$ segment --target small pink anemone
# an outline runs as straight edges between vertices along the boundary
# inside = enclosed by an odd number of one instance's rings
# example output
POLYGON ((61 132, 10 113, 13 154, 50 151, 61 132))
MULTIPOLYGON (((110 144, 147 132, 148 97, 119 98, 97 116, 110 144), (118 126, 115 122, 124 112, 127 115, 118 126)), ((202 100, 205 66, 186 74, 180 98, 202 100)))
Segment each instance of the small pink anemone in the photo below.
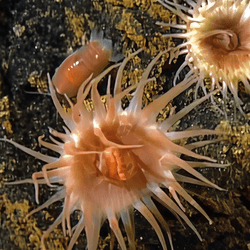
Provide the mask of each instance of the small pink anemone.
MULTIPOLYGON (((97 250, 99 233, 104 220, 108 219, 109 224, 115 235, 122 250, 126 250, 127 246, 119 227, 119 220, 121 219, 127 236, 129 249, 136 250, 135 239, 134 208, 140 212, 154 228, 163 249, 168 249, 160 225, 166 230, 172 250, 173 248, 169 227, 153 202, 152 197, 168 208, 179 220, 183 220, 197 235, 201 240, 201 237, 185 213, 185 209, 179 200, 178 194, 185 199, 211 222, 207 214, 179 183, 181 182, 212 187, 220 189, 217 185, 213 184, 193 168, 198 167, 225 167, 225 165, 217 164, 210 158, 196 154, 190 150, 194 145, 181 146, 173 141, 200 135, 215 134, 213 130, 192 130, 176 132, 170 131, 173 125, 195 107, 204 101, 207 97, 195 101, 177 113, 172 115, 159 125, 156 121, 158 113, 173 99, 198 80, 195 78, 182 82, 142 109, 142 97, 145 85, 154 78, 148 79, 151 69, 164 52, 162 52, 152 60, 138 83, 122 91, 122 74, 127 62, 141 51, 137 51, 129 56, 119 65, 112 66, 92 80, 88 79, 82 84, 78 92, 76 105, 67 98, 71 108, 70 113, 65 112, 58 100, 51 80, 48 74, 50 92, 55 106, 66 125, 64 134, 50 128, 51 143, 46 142, 39 138, 39 144, 60 154, 59 158, 53 157, 39 153, 7 139, 1 139, 10 143, 27 153, 45 162, 41 172, 35 172, 30 179, 13 182, 8 184, 34 183, 36 200, 38 204, 39 185, 44 183, 58 191, 42 205, 30 212, 28 216, 48 206, 57 201, 64 199, 63 211, 42 236, 42 249, 46 249, 45 237, 61 223, 65 235, 68 234, 71 238, 67 249, 71 250, 82 230, 86 232, 88 250, 97 250), (113 93, 110 94, 111 76, 108 81, 106 105, 103 103, 97 89, 98 82, 114 68, 119 66, 113 93), (76 209, 82 213, 79 222, 71 229, 70 216, 76 209), (121 103, 121 99, 134 90, 133 97, 127 108, 123 109, 121 103), (85 99, 90 92, 93 103, 93 110, 88 110, 84 104, 85 99), (185 161, 179 157, 183 154, 200 160, 198 161, 185 161), (195 178, 189 177, 177 172, 182 168, 195 178), (172 196, 172 200, 161 188, 167 188, 172 196)), ((203 141, 199 146, 206 145, 211 142, 203 141)))
POLYGON ((199 76, 197 87, 201 86, 206 94, 203 80, 210 77, 212 84, 211 89, 213 90, 217 84, 218 88, 222 83, 224 98, 227 94, 228 87, 234 97, 236 105, 242 113, 244 115, 240 105, 243 104, 238 95, 238 83, 241 82, 243 83, 247 92, 250 92, 250 85, 249 83, 250 75, 250 6, 249 1, 243 0, 200 0, 196 1, 190 0, 185 0, 186 6, 175 3, 177 1, 157 0, 164 6, 173 13, 182 19, 177 24, 167 23, 157 23, 161 25, 175 28, 180 30, 180 33, 173 33, 165 34, 164 36, 186 39, 185 41, 174 49, 173 57, 183 54, 187 54, 185 60, 177 72, 175 82, 184 67, 189 66, 190 70, 189 75, 195 74, 199 76))

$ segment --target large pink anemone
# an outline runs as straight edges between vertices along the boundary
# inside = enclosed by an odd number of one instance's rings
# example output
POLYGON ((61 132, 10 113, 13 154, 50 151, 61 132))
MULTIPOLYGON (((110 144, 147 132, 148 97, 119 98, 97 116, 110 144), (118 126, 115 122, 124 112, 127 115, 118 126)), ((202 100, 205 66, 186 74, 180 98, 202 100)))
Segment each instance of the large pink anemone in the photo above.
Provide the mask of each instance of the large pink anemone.
MULTIPOLYGON (((11 184, 33 183, 35 185, 36 199, 38 204, 39 185, 44 184, 56 188, 57 192, 42 205, 30 212, 28 216, 48 206, 57 201, 64 199, 63 211, 54 222, 42 236, 42 249, 46 249, 44 238, 61 223, 65 235, 69 234, 71 238, 68 249, 72 248, 82 230, 86 232, 88 250, 97 250, 99 232, 103 222, 108 218, 109 224, 115 235, 122 250, 127 249, 123 236, 119 227, 120 218, 126 232, 129 246, 131 250, 135 250, 134 208, 140 212, 153 227, 164 250, 168 249, 160 225, 167 232, 171 247, 173 249, 169 227, 152 200, 152 197, 164 205, 179 219, 184 221, 197 235, 201 240, 201 237, 185 213, 185 209, 178 198, 179 194, 200 212, 212 223, 207 214, 179 183, 179 182, 203 185, 220 189, 217 185, 213 184, 193 168, 198 167, 224 167, 208 157, 197 154, 188 149, 196 147, 189 145, 181 146, 173 142, 188 137, 215 133, 214 131, 206 130, 171 131, 171 127, 191 110, 205 100, 207 97, 197 100, 177 113, 172 115, 159 125, 156 121, 158 113, 173 99, 197 81, 196 77, 183 81, 163 95, 142 109, 142 97, 145 85, 154 78, 148 79, 150 71, 163 52, 153 59, 141 77, 140 82, 123 90, 121 85, 123 71, 128 61, 140 51, 138 51, 128 57, 119 65, 112 66, 92 80, 88 79, 83 83, 78 92, 76 105, 68 99, 72 111, 66 113, 57 99, 56 93, 49 76, 49 86, 54 105, 66 124, 65 133, 60 133, 50 127, 51 143, 46 142, 39 138, 39 144, 60 154, 59 158, 53 157, 39 153, 7 139, 0 139, 9 142, 25 152, 45 162, 41 172, 37 172, 32 175, 32 179, 17 181, 11 184), (108 83, 106 104, 103 103, 97 89, 98 82, 114 68, 119 66, 113 93, 110 93, 110 77, 108 83), (70 216, 76 209, 82 213, 79 222, 71 230, 70 216), (134 89, 133 96, 128 107, 123 109, 120 100, 134 89), (88 110, 84 104, 85 99, 90 92, 93 103, 93 110, 88 110), (198 161, 185 161, 179 157, 183 154, 200 160, 198 161), (182 168, 195 178, 188 177, 177 172, 182 168), (172 200, 161 188, 167 188, 172 196, 172 200)), ((211 142, 203 141, 199 146, 205 145, 211 142)))
POLYGON ((243 104, 238 95, 238 83, 241 82, 243 83, 247 92, 250 92, 250 85, 249 83, 250 75, 250 6, 249 1, 243 0, 185 0, 185 6, 175 3, 177 1, 157 0, 164 6, 180 18, 179 23, 157 23, 161 25, 175 28, 182 32, 174 33, 170 33, 163 35, 172 37, 184 39, 185 41, 174 49, 173 55, 177 56, 182 54, 186 55, 184 62, 177 72, 175 81, 184 67, 189 66, 190 68, 189 76, 196 74, 199 78, 197 87, 202 86, 205 93, 204 78, 210 78, 212 83, 211 89, 213 90, 216 86, 222 85, 224 98, 227 94, 227 88, 229 88, 234 97, 236 105, 242 113, 244 115, 240 105, 243 104))

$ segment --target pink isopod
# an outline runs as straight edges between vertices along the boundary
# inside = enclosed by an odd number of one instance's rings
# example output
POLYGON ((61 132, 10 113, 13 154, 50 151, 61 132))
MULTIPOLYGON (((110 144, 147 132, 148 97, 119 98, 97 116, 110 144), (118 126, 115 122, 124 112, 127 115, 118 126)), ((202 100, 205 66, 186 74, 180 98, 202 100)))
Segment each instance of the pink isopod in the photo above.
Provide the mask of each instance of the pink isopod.
POLYGON ((119 56, 114 59, 112 53, 112 41, 107 39, 103 39, 103 32, 98 33, 95 29, 91 34, 91 38, 89 44, 83 46, 65 59, 58 68, 53 76, 52 81, 57 90, 58 93, 62 94, 66 94, 70 97, 75 96, 79 88, 84 81, 92 74, 94 79, 97 75, 101 72, 108 66, 110 60, 118 60, 116 59, 122 56, 119 56))

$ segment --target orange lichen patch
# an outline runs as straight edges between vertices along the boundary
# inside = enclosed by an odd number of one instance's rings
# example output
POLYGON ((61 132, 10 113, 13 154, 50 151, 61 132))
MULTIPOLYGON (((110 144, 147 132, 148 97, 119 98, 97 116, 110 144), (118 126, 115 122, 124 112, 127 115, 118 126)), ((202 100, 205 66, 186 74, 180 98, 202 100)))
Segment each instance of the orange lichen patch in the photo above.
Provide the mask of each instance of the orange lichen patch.
MULTIPOLYGON (((104 0, 107 2, 112 4, 116 6, 123 6, 127 8, 139 7, 139 8, 145 12, 147 11, 147 12, 152 18, 156 19, 160 18, 163 22, 170 22, 172 19, 172 23, 176 18, 176 15, 171 14, 171 12, 167 10, 161 5, 159 5, 157 0, 111 0, 104 0)), ((165 28, 168 29, 170 28, 165 28)))
POLYGON ((85 18, 83 14, 81 14, 79 15, 71 11, 73 10, 66 8, 65 7, 66 20, 69 25, 70 29, 71 30, 72 30, 74 34, 74 38, 72 46, 78 45, 82 45, 82 38, 84 34, 84 30, 85 18))
POLYGON ((139 31, 143 31, 142 23, 141 23, 137 20, 132 12, 128 12, 128 10, 117 6, 108 6, 111 13, 111 17, 113 20, 117 20, 117 13, 119 13, 119 16, 120 22, 115 22, 114 24, 116 28, 117 29, 123 32, 123 46, 125 50, 129 50, 132 47, 126 43, 128 43, 127 38, 128 38, 132 41, 138 46, 136 47, 142 48, 148 53, 152 55, 154 55, 161 50, 166 49, 170 44, 171 38, 164 38, 161 33, 154 32, 156 33, 153 36, 147 37, 142 33, 139 31))
POLYGON ((142 34, 138 34, 136 30, 138 29, 142 29, 141 25, 142 24, 137 21, 132 14, 133 13, 129 13, 125 10, 123 10, 121 18, 121 22, 116 25, 116 28, 125 32, 127 37, 136 43, 138 47, 145 47, 146 45, 146 40, 142 34))
POLYGON ((102 11, 102 6, 100 5, 101 4, 96 1, 94 1, 93 4, 94 8, 99 11, 102 11))
POLYGON ((127 8, 132 8, 136 6, 139 6, 143 8, 148 8, 148 5, 149 7, 151 1, 145 0, 106 0, 106 2, 111 3, 115 5, 121 5, 127 8))
POLYGON ((10 229, 11 233, 10 236, 10 240, 17 246, 21 249, 29 249, 36 250, 40 249, 40 239, 42 234, 41 230, 37 227, 36 222, 32 218, 26 220, 25 217, 27 214, 30 207, 27 200, 20 202, 11 203, 6 194, 0 195, 0 210, 3 211, 7 218, 2 222, 2 227, 10 229))
POLYGON ((164 7, 160 5, 159 5, 157 0, 104 0, 107 2, 117 6, 123 6, 127 8, 139 7, 141 10, 146 11, 154 18, 162 17, 162 20, 169 21, 170 13, 168 10, 164 9, 164 7))
MULTIPOLYGON (((46 238, 46 249, 53 250, 66 250, 69 239, 67 236, 65 237, 61 229, 57 228, 55 228, 54 231, 49 234, 48 238, 46 238)), ((48 220, 53 221, 54 219, 47 211, 43 211, 46 220, 48 220)))
POLYGON ((241 164, 243 168, 246 168, 247 172, 250 172, 250 126, 247 124, 243 126, 232 126, 226 121, 222 121, 220 125, 216 128, 223 131, 227 133, 227 134, 223 136, 230 141, 229 142, 234 146, 231 147, 224 146, 223 151, 223 153, 227 153, 230 147, 232 152, 232 153, 236 163, 241 164))
MULTIPOLYGON (((0 174, 4 173, 6 165, 5 161, 4 163, 3 161, 0 165, 0 174)), ((0 188, 2 188, 2 184, 3 185, 1 181, 0 182, 0 188)))
POLYGON ((9 101, 9 100, 8 96, 4 96, 0 101, 0 123, 5 130, 9 133, 13 133, 11 124, 9 120, 10 118, 9 101))
MULTIPOLYGON (((94 106, 93 108, 93 102, 90 98, 83 101, 83 102, 89 112, 93 110, 94 106)), ((101 96, 101 101, 104 105, 106 103, 107 97, 105 96, 101 96)))
MULTIPOLYGON (((111 241, 111 238, 110 234, 105 238, 104 239, 101 237, 99 237, 99 241, 98 245, 100 250, 104 250, 107 246, 108 247, 111 241)), ((111 246, 110 249, 112 249, 111 246)))
MULTIPOLYGON (((158 4, 158 1, 154 1, 150 2, 152 3, 147 11, 148 11, 149 15, 155 19, 159 19, 158 18, 164 22, 171 22, 171 23, 175 20, 176 16, 171 14, 171 13, 162 6, 158 4)), ((167 29, 169 29, 168 27, 167 29)))
MULTIPOLYGON (((153 97, 159 94, 163 89, 163 85, 159 83, 163 83, 167 80, 165 75, 161 75, 163 66, 166 62, 168 58, 168 54, 164 54, 155 66, 154 73, 154 77, 158 79, 158 80, 151 81, 146 84, 144 88, 144 93, 142 99, 143 106, 145 106, 151 102, 153 101, 153 97)), ((130 60, 131 64, 129 68, 123 72, 122 84, 122 88, 125 89, 134 84, 139 82, 142 76, 144 69, 141 63, 142 61, 140 57, 136 56, 134 58, 130 60)), ((129 101, 132 99, 133 95, 128 94, 122 101, 123 105, 126 106, 127 101, 129 101)))
MULTIPOLYGON (((172 44, 173 46, 172 38, 168 37, 168 38, 163 37, 161 33, 155 32, 153 35, 147 36, 141 31, 145 28, 143 22, 138 21, 135 16, 134 12, 130 12, 127 8, 139 7, 139 10, 155 19, 160 19, 165 21, 163 22, 168 22, 173 19, 175 21, 175 15, 171 15, 168 10, 164 9, 163 6, 159 5, 156 0, 144 1, 146 0, 129 0, 125 1, 113 0, 106 0, 109 4, 113 4, 108 6, 111 11, 111 16, 116 20, 117 13, 121 13, 121 18, 119 23, 115 23, 116 28, 124 32, 124 36, 123 38, 124 42, 123 46, 126 48, 131 47, 126 44, 127 43, 126 38, 128 38, 136 43, 137 46, 142 48, 148 53, 152 55, 156 55, 160 51, 170 47, 172 44), (122 8, 122 6, 126 8, 122 8)), ((165 29, 166 30, 170 29, 167 26, 165 29)))
MULTIPOLYGON (((161 122, 165 121, 168 116, 169 118, 170 113, 173 113, 174 115, 174 108, 172 102, 170 103, 161 111, 157 117, 157 122, 161 122)), ((178 124, 179 124, 179 122, 175 123, 178 124)))
POLYGON ((138 30, 142 30, 142 24, 134 17, 132 13, 130 13, 125 10, 123 10, 121 20, 116 26, 117 29, 122 31, 125 32, 124 35, 124 41, 126 37, 135 42, 138 47, 142 48, 148 53, 152 55, 155 55, 159 50, 163 50, 167 46, 165 45, 169 43, 170 39, 163 38, 161 34, 159 33, 155 33, 153 39, 152 36, 148 42, 146 38, 143 34, 138 34, 138 30))
POLYGON ((122 83, 125 84, 124 87, 131 86, 126 84, 130 78, 133 82, 138 82, 138 81, 141 77, 143 73, 142 66, 142 61, 140 57, 138 56, 136 56, 130 60, 130 65, 129 63, 127 64, 131 66, 129 67, 133 67, 137 65, 137 68, 134 70, 129 70, 129 68, 123 72, 123 76, 122 83))
POLYGON ((150 42, 149 40, 148 43, 148 49, 145 49, 146 52, 152 55, 156 55, 159 51, 162 51, 166 49, 172 47, 170 46, 175 46, 175 45, 172 40, 173 39, 167 39, 163 37, 162 37, 161 33, 155 33, 155 35, 150 42))
MULTIPOLYGON (((2 194, 4 195, 0 195, 0 211, 4 211, 5 217, 6 219, 2 220, 1 227, 9 229, 10 233, 10 240, 17 246, 21 249, 30 250, 39 250, 41 247, 41 241, 42 231, 37 227, 37 223, 32 216, 31 216, 26 219, 27 214, 30 209, 29 203, 26 199, 22 202, 11 203, 6 194, 2 194)), ((53 250, 66 250, 66 245, 68 238, 64 236, 61 229, 55 229, 49 236, 47 240, 48 249, 53 250)), ((48 212, 44 212, 47 221, 50 216, 48 212)))
MULTIPOLYGON (((153 101, 153 97, 157 95, 158 95, 159 92, 163 90, 163 86, 155 81, 151 81, 153 82, 150 82, 145 86, 143 98, 143 104, 146 106, 151 102, 153 101)), ((162 77, 162 80, 166 78, 164 77, 162 77)))
POLYGON ((32 71, 34 72, 31 72, 29 76, 28 81, 30 83, 31 87, 36 87, 39 92, 43 93, 47 93, 48 91, 47 80, 45 76, 41 76, 43 75, 37 71, 32 71))

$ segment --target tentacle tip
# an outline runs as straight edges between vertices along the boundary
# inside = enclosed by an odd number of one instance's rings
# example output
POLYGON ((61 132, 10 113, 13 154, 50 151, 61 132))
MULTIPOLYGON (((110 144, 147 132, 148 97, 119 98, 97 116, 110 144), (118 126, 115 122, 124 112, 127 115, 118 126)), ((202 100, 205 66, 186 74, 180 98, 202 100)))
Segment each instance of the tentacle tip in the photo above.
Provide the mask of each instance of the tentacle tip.
POLYGON ((199 233, 197 235, 199 239, 201 242, 204 241, 204 240, 199 233))
POLYGON ((32 211, 30 212, 25 216, 25 220, 29 220, 27 219, 32 215, 32 211))
POLYGON ((216 163, 217 161, 217 160, 210 158, 210 161, 216 163))
POLYGON ((220 164, 222 165, 218 168, 226 168, 232 165, 231 163, 226 163, 228 164, 220 164))

